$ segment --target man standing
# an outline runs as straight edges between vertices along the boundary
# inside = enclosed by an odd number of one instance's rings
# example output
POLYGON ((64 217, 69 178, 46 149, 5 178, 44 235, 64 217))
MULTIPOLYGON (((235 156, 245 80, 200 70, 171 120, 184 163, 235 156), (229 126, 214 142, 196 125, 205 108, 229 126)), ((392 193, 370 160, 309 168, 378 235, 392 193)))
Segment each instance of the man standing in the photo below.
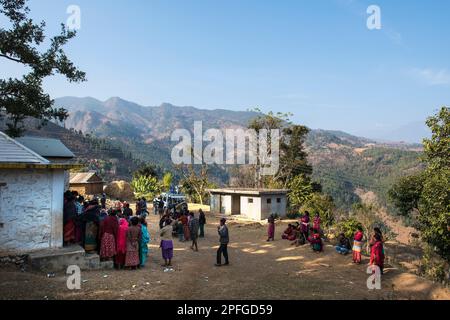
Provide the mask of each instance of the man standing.
POLYGON ((189 226, 190 234, 192 242, 191 249, 194 250, 194 245, 195 247, 195 251, 198 251, 198 247, 197 242, 199 227, 199 219, 195 217, 194 212, 190 212, 190 214, 191 218, 189 222, 189 226))
POLYGON ((227 246, 229 242, 229 234, 227 226, 225 224, 227 219, 223 218, 220 220, 220 224, 218 227, 218 233, 220 237, 220 245, 217 251, 217 262, 214 266, 222 266, 221 262, 221 258, 222 252, 225 259, 225 264, 223 265, 228 265, 229 263, 227 248, 227 246))
POLYGON ((199 227, 200 233, 199 237, 202 238, 204 237, 204 227, 206 223, 206 217, 202 209, 199 209, 199 227))

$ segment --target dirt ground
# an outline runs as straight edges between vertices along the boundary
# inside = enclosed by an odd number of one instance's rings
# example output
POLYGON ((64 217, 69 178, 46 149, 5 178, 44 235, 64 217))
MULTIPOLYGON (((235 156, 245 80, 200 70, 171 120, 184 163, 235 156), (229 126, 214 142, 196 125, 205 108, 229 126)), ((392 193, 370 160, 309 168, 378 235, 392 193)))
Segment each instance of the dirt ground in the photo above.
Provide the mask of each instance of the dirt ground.
MULTIPOLYGON (((309 246, 297 247, 290 246, 289 242, 281 239, 281 234, 286 226, 286 222, 281 222, 276 225, 276 241, 266 242, 266 227, 258 224, 244 224, 233 221, 229 221, 230 237, 231 242, 229 246, 230 266, 214 267, 216 250, 218 247, 217 218, 207 217, 206 237, 199 240, 199 252, 190 251, 190 243, 182 243, 174 238, 174 272, 164 272, 159 245, 157 218, 152 215, 148 218, 150 228, 151 238, 149 257, 147 264, 144 268, 136 271, 122 270, 82 271, 82 282, 80 290, 68 290, 66 286, 66 277, 61 271, 53 278, 47 278, 47 273, 23 272, 14 268, 0 268, 0 299, 241 299, 413 299, 450 299, 450 293, 448 289, 410 273, 388 266, 382 278, 382 290, 369 290, 366 285, 367 278, 366 265, 352 265, 351 256, 344 256, 337 254, 331 244, 326 244, 324 253, 313 253, 309 246)), ((368 263, 367 256, 363 262, 368 263)))

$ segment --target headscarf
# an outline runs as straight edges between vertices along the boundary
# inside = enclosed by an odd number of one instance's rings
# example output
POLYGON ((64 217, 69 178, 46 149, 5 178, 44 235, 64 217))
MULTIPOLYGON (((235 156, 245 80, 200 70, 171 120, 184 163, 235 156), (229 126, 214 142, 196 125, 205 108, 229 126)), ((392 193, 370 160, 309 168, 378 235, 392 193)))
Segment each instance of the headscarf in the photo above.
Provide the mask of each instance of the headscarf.
POLYGON ((119 227, 117 235, 117 252, 120 253, 125 254, 126 252, 126 243, 128 227, 128 222, 126 219, 122 218, 119 221, 119 227))

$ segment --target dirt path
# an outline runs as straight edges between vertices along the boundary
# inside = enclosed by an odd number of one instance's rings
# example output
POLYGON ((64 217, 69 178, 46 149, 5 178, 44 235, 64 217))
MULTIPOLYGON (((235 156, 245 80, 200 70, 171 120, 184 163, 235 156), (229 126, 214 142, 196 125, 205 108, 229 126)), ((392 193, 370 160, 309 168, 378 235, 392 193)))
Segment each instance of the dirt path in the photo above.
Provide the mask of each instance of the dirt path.
POLYGON ((71 291, 67 289, 65 276, 61 272, 54 278, 47 278, 46 274, 0 269, 0 298, 5 299, 450 299, 449 290, 412 274, 388 266, 383 277, 381 290, 367 290, 365 265, 356 266, 351 263, 351 257, 338 255, 332 246, 326 245, 324 253, 318 254, 313 253, 308 246, 292 247, 286 240, 279 240, 286 223, 276 225, 276 242, 267 243, 265 226, 245 225, 230 221, 230 232, 231 242, 229 250, 231 265, 226 267, 214 267, 217 239, 215 219, 210 218, 206 230, 206 238, 199 240, 200 252, 191 252, 188 243, 181 243, 175 240, 174 265, 175 272, 164 272, 161 266, 161 255, 158 247, 157 220, 155 216, 150 216, 149 221, 152 240, 150 247, 149 260, 145 268, 135 271, 82 271, 82 290, 71 291))

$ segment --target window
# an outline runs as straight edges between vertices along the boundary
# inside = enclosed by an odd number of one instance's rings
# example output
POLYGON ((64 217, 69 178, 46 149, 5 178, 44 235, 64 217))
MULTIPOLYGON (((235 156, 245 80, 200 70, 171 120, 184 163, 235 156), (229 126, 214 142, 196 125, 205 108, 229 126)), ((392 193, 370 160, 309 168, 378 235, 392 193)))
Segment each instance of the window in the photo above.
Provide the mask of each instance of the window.
POLYGON ((248 203, 253 203, 253 198, 248 198, 248 203))
POLYGON ((273 199, 269 198, 267 200, 267 204, 271 204, 271 200, 273 199))
POLYGON ((281 198, 277 198, 277 203, 281 203, 281 198))

